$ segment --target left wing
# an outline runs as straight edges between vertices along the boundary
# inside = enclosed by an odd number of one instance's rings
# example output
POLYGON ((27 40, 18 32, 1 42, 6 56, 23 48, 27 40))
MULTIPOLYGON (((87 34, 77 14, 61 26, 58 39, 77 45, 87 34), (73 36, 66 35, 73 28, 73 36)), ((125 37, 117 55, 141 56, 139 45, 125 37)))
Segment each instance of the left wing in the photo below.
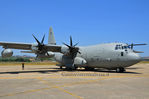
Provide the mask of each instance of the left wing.
MULTIPOLYGON (((28 43, 21 43, 7 42, 0 42, 0 46, 3 46, 3 48, 18 49, 21 50, 32 50, 32 45, 34 44, 28 43)), ((61 46, 53 45, 48 44, 43 46, 46 51, 59 52, 61 52, 61 46)))
POLYGON ((3 46, 3 48, 18 49, 25 50, 31 50, 31 48, 32 44, 22 43, 8 42, 0 42, 0 46, 3 46))
POLYGON ((61 52, 61 46, 56 45, 52 45, 48 44, 43 46, 45 47, 44 48, 48 51, 57 52, 61 52))

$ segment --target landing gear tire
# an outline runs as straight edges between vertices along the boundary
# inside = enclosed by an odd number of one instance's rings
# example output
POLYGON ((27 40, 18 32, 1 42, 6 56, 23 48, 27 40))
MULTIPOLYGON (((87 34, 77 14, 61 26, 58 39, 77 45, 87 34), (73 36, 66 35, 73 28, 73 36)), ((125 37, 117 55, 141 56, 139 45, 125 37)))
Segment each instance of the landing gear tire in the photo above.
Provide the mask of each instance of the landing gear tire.
POLYGON ((72 71, 73 69, 69 67, 64 68, 69 71, 72 71))
POLYGON ((63 69, 62 65, 61 67, 60 65, 60 69, 63 69))
POLYGON ((78 66, 74 65, 74 70, 77 70, 78 68, 78 66))
POLYGON ((91 67, 85 67, 85 70, 88 71, 93 71, 95 69, 91 67))
POLYGON ((120 67, 121 68, 116 68, 116 72, 118 73, 122 73, 126 71, 124 68, 120 67))
POLYGON ((74 65, 73 67, 66 67, 66 70, 73 71, 73 70, 77 70, 78 67, 74 65))

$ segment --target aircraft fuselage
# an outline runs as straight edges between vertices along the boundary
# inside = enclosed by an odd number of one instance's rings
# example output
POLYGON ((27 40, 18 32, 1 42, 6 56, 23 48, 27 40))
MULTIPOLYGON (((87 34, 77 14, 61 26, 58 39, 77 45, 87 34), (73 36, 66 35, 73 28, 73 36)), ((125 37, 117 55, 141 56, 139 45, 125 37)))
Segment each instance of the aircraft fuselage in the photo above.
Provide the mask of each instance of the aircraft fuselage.
POLYGON ((82 54, 77 56, 81 56, 83 58, 87 61, 87 66, 98 68, 106 68, 110 69, 120 67, 127 67, 133 65, 137 63, 141 60, 141 58, 138 54, 133 52, 131 49, 127 48, 121 49, 117 49, 115 48, 117 45, 126 46, 126 44, 120 43, 112 43, 108 44, 103 44, 92 46, 84 47, 80 48, 81 53, 82 54))
MULTIPOLYGON (((105 44, 101 44, 92 46, 83 47, 79 47, 79 51, 82 53, 80 55, 78 52, 77 57, 80 57, 86 60, 87 63, 86 64, 81 66, 81 65, 78 67, 84 67, 86 66, 96 68, 100 68, 115 69, 121 67, 125 68, 126 67, 131 66, 137 63, 141 60, 141 58, 138 54, 133 52, 133 51, 127 44, 123 43, 109 43, 105 44)), ((64 54, 60 54, 57 56, 56 57, 62 58, 58 60, 63 60, 58 62, 60 62, 64 65, 66 65, 70 63, 71 65, 71 60, 70 58, 66 56, 67 57, 61 57, 59 56, 64 54)))

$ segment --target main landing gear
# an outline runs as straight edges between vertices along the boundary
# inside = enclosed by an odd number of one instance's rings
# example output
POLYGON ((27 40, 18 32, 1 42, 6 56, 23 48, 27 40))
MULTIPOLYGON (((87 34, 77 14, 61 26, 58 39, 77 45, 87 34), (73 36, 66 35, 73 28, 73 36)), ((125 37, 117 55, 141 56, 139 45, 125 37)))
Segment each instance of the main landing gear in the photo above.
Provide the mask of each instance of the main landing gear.
POLYGON ((60 66, 60 69, 63 69, 63 66, 60 66))
MULTIPOLYGON (((72 70, 77 70, 78 68, 79 67, 75 65, 73 66, 68 66, 66 67, 65 65, 65 70, 74 71, 72 70)), ((61 65, 60 69, 63 69, 61 65)))
POLYGON ((116 69, 117 74, 118 73, 122 73, 126 71, 125 68, 121 67, 117 68, 116 69))
POLYGON ((91 67, 85 67, 85 70, 88 71, 93 71, 95 69, 91 67))

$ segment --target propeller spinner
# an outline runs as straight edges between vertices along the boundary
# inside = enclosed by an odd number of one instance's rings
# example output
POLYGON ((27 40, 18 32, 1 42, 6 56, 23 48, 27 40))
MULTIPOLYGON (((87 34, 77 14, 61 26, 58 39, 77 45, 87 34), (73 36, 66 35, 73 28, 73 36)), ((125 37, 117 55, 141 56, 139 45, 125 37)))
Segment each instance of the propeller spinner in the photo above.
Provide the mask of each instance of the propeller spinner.
POLYGON ((70 35, 70 45, 69 45, 65 43, 62 43, 69 48, 69 52, 71 56, 72 60, 77 54, 77 53, 81 54, 81 52, 80 52, 78 47, 75 47, 79 44, 77 43, 73 45, 72 38, 70 35))
POLYGON ((45 52, 44 45, 45 47, 44 43, 45 35, 43 37, 41 41, 41 43, 33 34, 33 36, 38 44, 37 46, 38 48, 39 53, 41 53, 45 52))

